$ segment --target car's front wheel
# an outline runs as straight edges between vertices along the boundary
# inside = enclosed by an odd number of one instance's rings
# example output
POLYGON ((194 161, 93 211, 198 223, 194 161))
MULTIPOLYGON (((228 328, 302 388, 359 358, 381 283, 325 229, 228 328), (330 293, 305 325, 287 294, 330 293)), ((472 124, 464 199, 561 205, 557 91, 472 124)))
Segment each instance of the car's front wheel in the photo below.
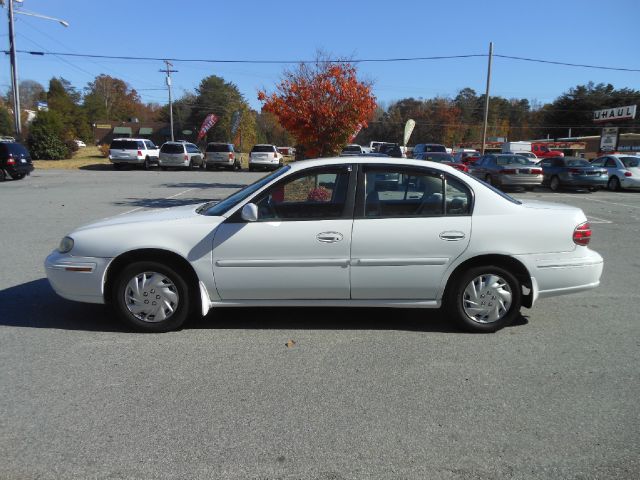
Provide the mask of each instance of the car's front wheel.
POLYGON ((190 310, 189 289, 183 275, 176 268, 152 261, 140 261, 127 266, 117 277, 112 293, 112 303, 120 319, 135 329, 142 332, 164 332, 174 330, 180 327, 187 318, 190 310))
POLYGON ((452 284, 448 291, 445 307, 452 320, 465 330, 475 332, 494 332, 512 323, 519 314, 521 305, 521 285, 515 276, 503 268, 491 265, 469 268, 452 280, 452 284))
POLYGON ((553 176, 550 181, 550 183, 549 185, 551 190, 554 191, 558 191, 560 188, 560 181, 558 177, 557 176, 553 176))

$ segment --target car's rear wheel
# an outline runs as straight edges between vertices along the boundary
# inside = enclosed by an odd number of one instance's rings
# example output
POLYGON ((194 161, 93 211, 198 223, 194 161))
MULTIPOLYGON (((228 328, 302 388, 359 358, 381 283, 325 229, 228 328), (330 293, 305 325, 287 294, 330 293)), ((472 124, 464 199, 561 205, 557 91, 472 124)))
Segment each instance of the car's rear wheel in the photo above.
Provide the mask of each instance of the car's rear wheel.
POLYGON ((127 266, 117 277, 112 293, 112 303, 120 319, 135 329, 142 332, 164 332, 174 330, 180 327, 187 318, 190 310, 189 291, 185 277, 174 267, 151 261, 140 261, 127 266))
POLYGON ((189 167, 188 165, 189 170, 194 170, 196 169, 196 165, 192 159, 189 163, 189 167))
POLYGON ((0 168, 0 182, 4 182, 6 179, 6 175, 7 175, 4 169, 0 168))
POLYGON ((494 332, 512 323, 519 314, 521 305, 521 285, 515 276, 503 268, 492 265, 469 268, 457 276, 448 290, 445 306, 452 320, 460 327, 465 330, 475 332, 494 332))
POLYGON ((25 173, 13 173, 15 174, 11 174, 11 178, 15 180, 19 180, 23 179, 26 175, 25 173))
POLYGON ((146 157, 143 164, 143 169, 145 170, 149 170, 150 168, 150 161, 148 157, 146 157))
POLYGON ((611 177, 608 182, 607 187, 610 191, 616 191, 620 190, 620 183, 618 178, 616 177, 611 177))
POLYGON ((486 175, 485 178, 485 182, 490 185, 493 185, 493 181, 491 175, 486 175))
POLYGON ((557 176, 553 176, 550 180, 549 186, 552 191, 558 191, 560 188, 560 181, 558 177, 557 176))
POLYGON ((234 168, 236 171, 240 171, 242 168, 241 162, 238 160, 237 159, 234 163, 234 168))

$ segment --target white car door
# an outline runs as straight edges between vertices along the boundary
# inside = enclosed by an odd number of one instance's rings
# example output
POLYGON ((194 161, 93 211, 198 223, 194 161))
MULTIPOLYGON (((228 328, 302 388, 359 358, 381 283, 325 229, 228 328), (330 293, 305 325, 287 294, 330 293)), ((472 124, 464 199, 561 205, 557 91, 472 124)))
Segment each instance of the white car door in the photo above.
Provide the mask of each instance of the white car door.
POLYGON ((351 167, 346 164, 305 170, 284 178, 250 201, 258 206, 258 220, 254 222, 243 222, 238 211, 218 228, 214 237, 213 260, 214 277, 218 293, 223 300, 257 299, 348 299, 350 294, 349 267, 355 181, 351 174, 351 167))
POLYGON ((445 270, 467 247, 470 238, 472 197, 470 189, 459 180, 432 170, 379 165, 365 165, 360 176, 352 238, 351 269, 351 299, 416 299, 431 300, 436 298, 445 270))

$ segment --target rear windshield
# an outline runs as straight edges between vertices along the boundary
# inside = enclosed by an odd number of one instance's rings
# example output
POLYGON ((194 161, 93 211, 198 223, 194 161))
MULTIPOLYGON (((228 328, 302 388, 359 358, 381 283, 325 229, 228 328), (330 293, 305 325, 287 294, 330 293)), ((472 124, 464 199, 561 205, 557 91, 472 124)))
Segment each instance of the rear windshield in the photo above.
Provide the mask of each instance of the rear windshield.
POLYGON ((621 157, 620 159, 626 168, 631 168, 638 167, 640 164, 640 158, 636 157, 621 157))
POLYGON ((257 145, 252 148, 251 152, 273 152, 275 151, 273 146, 269 145, 257 145))
POLYGON ((119 149, 132 150, 136 150, 144 148, 142 142, 135 141, 131 140, 114 140, 111 144, 110 149, 119 149))
POLYGON ((450 162, 461 163, 457 161, 450 155, 445 153, 439 152, 435 152, 433 153, 428 153, 424 155, 424 159, 429 161, 440 162, 450 162))
POLYGON ((345 146, 342 150, 342 152, 352 152, 361 153, 361 147, 357 146, 345 146))
POLYGON ((497 157, 496 162, 497 165, 513 165, 511 164, 520 165, 529 165, 534 164, 526 158, 521 156, 517 156, 507 156, 497 157))
POLYGON ((228 144, 208 144, 206 148, 206 152, 232 152, 233 150, 232 146, 228 144))
POLYGON ((8 153, 9 153, 15 156, 23 155, 25 156, 29 156, 29 152, 27 150, 23 145, 16 143, 5 143, 2 145, 5 145, 7 149, 8 153))
POLYGON ((173 154, 177 154, 184 153, 184 145, 182 144, 174 144, 167 143, 163 144, 160 151, 164 153, 173 154))
POLYGON ((582 159, 566 159, 565 162, 566 166, 573 167, 583 167, 590 166, 590 162, 586 160, 582 159))

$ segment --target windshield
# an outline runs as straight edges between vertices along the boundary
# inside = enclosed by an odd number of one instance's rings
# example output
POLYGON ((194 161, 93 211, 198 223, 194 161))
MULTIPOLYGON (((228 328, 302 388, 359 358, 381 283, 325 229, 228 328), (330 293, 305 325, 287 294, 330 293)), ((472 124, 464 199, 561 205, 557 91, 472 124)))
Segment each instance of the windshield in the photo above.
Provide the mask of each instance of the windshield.
POLYGON ((636 157, 621 157, 620 159, 626 168, 631 168, 638 167, 640 163, 640 158, 636 157))
POLYGON ((350 152, 361 153, 361 147, 359 146, 347 146, 342 149, 342 152, 350 152))
POLYGON ((196 212, 202 215, 211 216, 218 216, 222 215, 240 202, 259 190, 274 179, 282 175, 290 169, 291 167, 287 165, 279 169, 271 174, 244 188, 238 191, 226 198, 220 201, 215 201, 209 202, 199 207, 196 212))

